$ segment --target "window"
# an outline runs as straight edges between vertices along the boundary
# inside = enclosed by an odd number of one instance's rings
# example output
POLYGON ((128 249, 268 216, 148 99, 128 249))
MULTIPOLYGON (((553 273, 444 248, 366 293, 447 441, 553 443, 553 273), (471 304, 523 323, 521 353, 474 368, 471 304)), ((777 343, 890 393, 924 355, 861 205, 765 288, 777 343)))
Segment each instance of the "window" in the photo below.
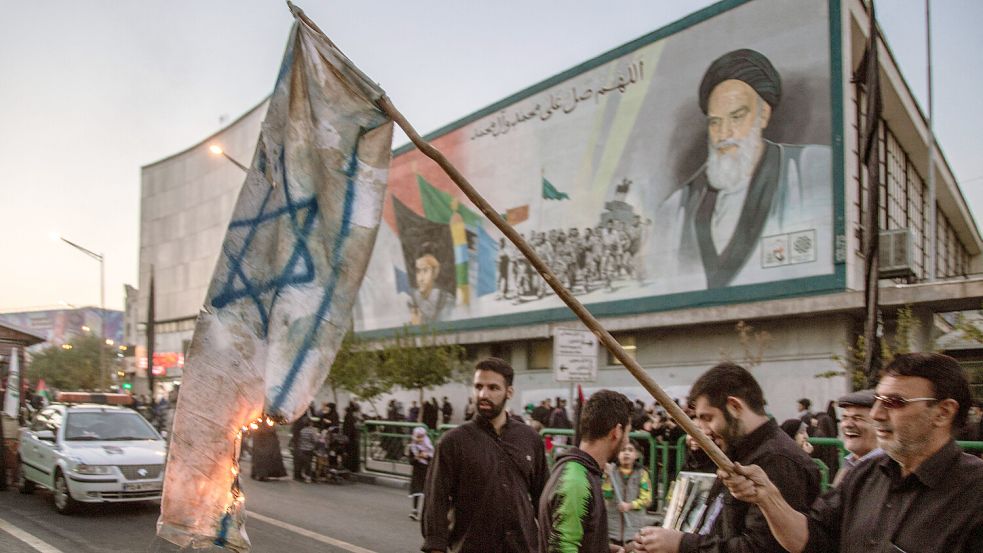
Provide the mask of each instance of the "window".
MULTIPOLYGON (((614 338, 619 342, 630 358, 637 359, 636 354, 637 349, 636 340, 636 336, 632 334, 628 334, 626 335, 614 335, 614 338)), ((607 365, 623 365, 610 351, 607 352, 607 365)))
POLYGON ((490 349, 491 357, 495 357, 506 361, 511 363, 511 346, 507 343, 496 343, 492 344, 490 349))
MULTIPOLYGON (((909 156, 886 123, 882 118, 879 126, 878 149, 880 167, 878 188, 880 192, 878 216, 880 229, 895 229, 908 228, 912 234, 915 280, 925 279, 932 249, 929 240, 931 233, 928 222, 931 209, 936 209, 935 250, 936 277, 947 278, 963 275, 969 270, 969 254, 942 210, 930 205, 925 180, 916 170, 909 156)), ((858 84, 853 91, 857 117, 852 126, 857 132, 857 142, 851 150, 856 159, 858 171, 857 192, 853 203, 860 216, 856 228, 860 249, 857 253, 863 253, 863 231, 869 186, 861 154, 863 136, 861 130, 866 100, 862 86, 858 84)))
POLYGON ((528 357, 528 366, 529 370, 552 370, 553 344, 551 339, 546 340, 538 340, 529 342, 527 353, 528 357))

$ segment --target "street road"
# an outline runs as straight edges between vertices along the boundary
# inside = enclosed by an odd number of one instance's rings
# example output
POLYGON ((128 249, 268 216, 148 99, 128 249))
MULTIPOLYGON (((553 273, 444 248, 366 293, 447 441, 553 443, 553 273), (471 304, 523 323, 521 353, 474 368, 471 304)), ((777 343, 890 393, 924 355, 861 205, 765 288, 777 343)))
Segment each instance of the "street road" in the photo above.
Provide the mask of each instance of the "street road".
MULTIPOLYGON (((264 482, 251 481, 247 476, 243 482, 249 516, 246 527, 255 552, 292 553, 405 553, 418 551, 422 541, 418 523, 409 519, 410 503, 405 490, 360 483, 342 485, 298 483, 288 479, 264 482)), ((156 537, 155 528, 160 504, 110 504, 89 506, 74 516, 61 516, 54 511, 51 494, 44 490, 22 496, 14 487, 0 494, 0 551, 7 553, 144 553, 177 552, 178 548, 156 537)), ((243 474, 248 476, 248 463, 243 463, 243 474)), ((196 551, 226 551, 217 548, 196 551)))

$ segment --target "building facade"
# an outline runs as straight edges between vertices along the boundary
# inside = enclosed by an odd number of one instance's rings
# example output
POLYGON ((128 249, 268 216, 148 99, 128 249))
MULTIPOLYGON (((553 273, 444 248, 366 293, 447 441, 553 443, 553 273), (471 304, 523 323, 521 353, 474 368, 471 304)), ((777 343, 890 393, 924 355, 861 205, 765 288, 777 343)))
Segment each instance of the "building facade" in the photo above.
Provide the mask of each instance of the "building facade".
MULTIPOLYGON (((527 240, 557 275, 669 394, 682 399, 699 374, 724 358, 752 366, 779 421, 795 414, 795 399, 807 396, 818 407, 851 387, 841 365, 863 324, 863 212, 868 184, 859 155, 865 91, 850 78, 863 57, 869 20, 860 0, 801 2, 724 1, 536 85, 443 128, 428 136, 527 240), (742 172, 713 157, 711 144, 743 124, 745 147, 762 153, 742 172), (719 91, 735 81, 750 101, 727 111, 719 91), (734 174, 738 195, 718 194, 734 174)), ((427 324, 445 339, 465 345, 471 358, 497 354, 516 368, 516 405, 571 393, 570 384, 554 380, 553 339, 556 329, 577 328, 580 323, 495 229, 418 150, 404 145, 395 152, 379 236, 356 309, 354 327, 366 338, 384 339, 405 325, 427 324)), ((880 128, 880 225, 891 253, 881 264, 898 276, 880 281, 885 333, 893 332, 897 310, 908 305, 917 324, 910 339, 915 348, 927 348, 935 337, 937 313, 978 308, 983 292, 983 239, 939 147, 929 168, 927 124, 884 42, 880 46, 883 115, 880 128), (929 171, 934 173, 935 191, 927 185, 929 171)), ((207 151, 215 143, 240 162, 249 161, 266 107, 264 102, 203 142, 142 169, 140 279, 137 318, 145 322, 151 267, 156 281, 156 351, 186 351, 244 174, 232 163, 207 151)), ((640 385, 605 351, 597 353, 597 378, 584 389, 614 388, 649 402, 640 385)), ((466 387, 456 384, 434 392, 463 407, 466 387)))

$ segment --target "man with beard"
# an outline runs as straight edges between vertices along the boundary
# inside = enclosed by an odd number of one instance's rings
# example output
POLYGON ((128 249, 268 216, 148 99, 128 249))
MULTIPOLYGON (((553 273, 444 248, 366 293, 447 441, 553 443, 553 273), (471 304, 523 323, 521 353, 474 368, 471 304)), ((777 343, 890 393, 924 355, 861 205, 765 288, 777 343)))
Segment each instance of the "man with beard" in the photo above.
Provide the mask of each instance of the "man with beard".
POLYGON ((881 454, 870 413, 875 401, 874 390, 863 390, 847 394, 838 399, 838 405, 843 411, 840 423, 844 446, 850 452, 843 460, 843 465, 836 474, 832 486, 837 486, 842 482, 848 471, 867 459, 881 454))
POLYGON ((621 546, 609 545, 606 507, 602 489, 603 475, 608 463, 614 460, 627 443, 631 428, 632 404, 625 395, 609 390, 602 390, 593 394, 583 407, 580 419, 582 438, 579 445, 558 455, 539 504, 539 545, 541 553, 601 553, 622 551, 621 546))
POLYGON ((505 406, 513 394, 513 370, 509 364, 499 358, 487 358, 476 363, 473 381, 473 396, 477 409, 475 418, 445 433, 439 441, 426 478, 422 531, 425 540, 421 550, 426 552, 485 553, 535 553, 539 552, 535 510, 547 476, 544 445, 539 435, 527 425, 509 416, 505 406))
POLYGON ((743 49, 724 54, 710 65, 699 87, 699 104, 707 121, 708 153, 707 162, 660 206, 658 220, 671 222, 670 239, 664 244, 676 252, 679 267, 665 261, 672 252, 659 252, 654 259, 670 286, 693 288, 694 278, 710 288, 773 280, 776 267, 785 267, 784 277, 801 276, 798 272, 814 270, 809 263, 824 259, 827 244, 817 257, 817 239, 825 240, 831 217, 831 152, 829 146, 777 144, 762 137, 782 96, 781 77, 765 56, 753 50, 743 49), (794 248, 795 263, 788 258, 794 248))
MULTIPOLYGON (((756 463, 767 473, 791 507, 800 511, 806 510, 820 492, 819 470, 808 455, 765 414, 765 402, 761 388, 749 371, 733 363, 721 363, 703 374, 691 388, 690 400, 694 405, 698 423, 703 431, 722 446, 733 461, 743 464, 756 463)), ((649 553, 779 553, 785 551, 771 534, 768 524, 759 507, 733 500, 718 477, 706 500, 706 507, 694 533, 684 533, 676 530, 654 527, 644 527, 636 538, 640 550, 649 553)))
POLYGON ((969 383, 956 359, 937 353, 910 353, 896 356, 882 373, 871 414, 879 444, 886 454, 866 460, 850 470, 839 487, 834 488, 815 501, 807 516, 790 508, 760 466, 739 466, 734 474, 718 472, 735 498, 759 505, 773 534, 788 552, 870 553, 875 552, 916 552, 979 553, 983 548, 983 461, 960 450, 952 435, 965 421, 971 400, 969 383))

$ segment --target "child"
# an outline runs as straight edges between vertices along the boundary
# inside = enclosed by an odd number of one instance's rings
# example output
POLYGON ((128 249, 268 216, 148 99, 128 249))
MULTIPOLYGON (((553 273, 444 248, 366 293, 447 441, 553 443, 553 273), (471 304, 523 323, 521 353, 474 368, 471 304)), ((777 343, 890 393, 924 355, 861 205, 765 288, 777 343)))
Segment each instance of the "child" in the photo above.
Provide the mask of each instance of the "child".
POLYGON ((412 439, 408 447, 408 453, 412 467, 412 477, 410 485, 410 497, 412 501, 412 511, 409 517, 414 520, 419 520, 419 514, 418 505, 424 494, 424 486, 429 462, 434 453, 434 448, 425 428, 416 426, 413 431, 412 439))
POLYGON ((311 474, 313 454, 319 437, 319 432, 314 426, 314 422, 308 419, 304 427, 300 431, 297 442, 297 452, 294 459, 295 467, 294 471, 295 475, 293 479, 310 483, 312 481, 311 474))
POLYGON ((318 481, 328 479, 330 462, 329 453, 329 433, 328 429, 322 429, 319 433, 314 450, 314 463, 313 480, 318 481))
POLYGON ((628 541, 645 525, 645 510, 652 502, 652 487, 650 478, 646 469, 637 463, 639 456, 639 448, 635 442, 630 442, 619 452, 617 468, 612 463, 607 466, 602 487, 606 504, 609 538, 613 544, 623 545, 628 541))

